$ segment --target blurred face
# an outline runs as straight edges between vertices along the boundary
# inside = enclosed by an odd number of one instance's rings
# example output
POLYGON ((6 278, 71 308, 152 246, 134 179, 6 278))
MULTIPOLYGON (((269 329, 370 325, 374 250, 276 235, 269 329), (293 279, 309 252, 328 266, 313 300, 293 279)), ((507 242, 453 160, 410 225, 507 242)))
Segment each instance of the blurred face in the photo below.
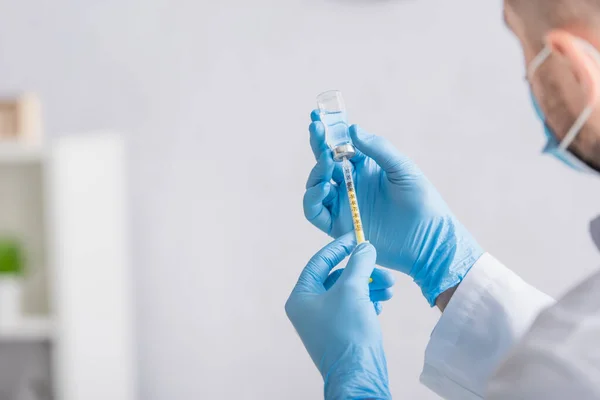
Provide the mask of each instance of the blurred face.
MULTIPOLYGON (((535 57, 548 45, 552 51, 551 55, 531 76, 527 76, 532 92, 545 116, 547 124, 555 134, 557 141, 561 141, 587 106, 597 101, 600 85, 600 67, 578 39, 583 39, 593 44, 593 38, 587 37, 584 31, 578 32, 576 27, 566 30, 545 31, 538 17, 541 13, 514 10, 505 2, 505 20, 507 25, 516 36, 522 47, 526 66, 530 66, 535 57)), ((570 152, 596 169, 600 166, 600 154, 595 154, 600 137, 597 121, 600 114, 596 106, 594 113, 569 148, 570 152)))

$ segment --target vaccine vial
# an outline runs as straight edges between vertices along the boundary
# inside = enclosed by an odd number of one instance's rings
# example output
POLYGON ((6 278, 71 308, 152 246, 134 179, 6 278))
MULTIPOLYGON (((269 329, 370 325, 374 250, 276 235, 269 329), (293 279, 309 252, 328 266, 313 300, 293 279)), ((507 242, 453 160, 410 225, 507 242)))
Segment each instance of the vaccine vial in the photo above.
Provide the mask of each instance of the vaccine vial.
POLYGON ((355 150, 350 137, 345 104, 341 92, 336 90, 332 90, 323 93, 317 96, 317 104, 321 121, 325 125, 326 138, 326 142, 332 151, 334 160, 341 162, 344 158, 351 159, 355 154, 355 150))

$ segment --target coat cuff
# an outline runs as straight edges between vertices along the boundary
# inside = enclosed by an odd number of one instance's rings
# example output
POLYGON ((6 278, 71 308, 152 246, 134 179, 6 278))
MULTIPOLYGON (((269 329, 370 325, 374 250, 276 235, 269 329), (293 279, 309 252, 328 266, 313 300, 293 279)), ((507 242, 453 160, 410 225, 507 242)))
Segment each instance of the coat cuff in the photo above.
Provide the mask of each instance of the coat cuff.
POLYGON ((490 255, 486 253, 481 257, 458 287, 431 336, 425 355, 425 363, 421 377, 421 382, 439 395, 446 399, 482 399, 488 380, 513 345, 524 334, 540 311, 553 303, 553 299, 528 284, 490 255))

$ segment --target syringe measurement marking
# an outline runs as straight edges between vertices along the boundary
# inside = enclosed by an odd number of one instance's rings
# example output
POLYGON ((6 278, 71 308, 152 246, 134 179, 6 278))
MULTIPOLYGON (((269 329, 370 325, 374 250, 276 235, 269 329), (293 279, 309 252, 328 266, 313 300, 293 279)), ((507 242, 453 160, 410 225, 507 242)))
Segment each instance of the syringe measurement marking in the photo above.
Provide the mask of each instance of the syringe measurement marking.
POLYGON ((358 203, 353 179, 352 174, 350 163, 345 157, 343 160, 343 169, 349 201, 357 242, 357 244, 365 242, 365 237, 362 224, 358 203))

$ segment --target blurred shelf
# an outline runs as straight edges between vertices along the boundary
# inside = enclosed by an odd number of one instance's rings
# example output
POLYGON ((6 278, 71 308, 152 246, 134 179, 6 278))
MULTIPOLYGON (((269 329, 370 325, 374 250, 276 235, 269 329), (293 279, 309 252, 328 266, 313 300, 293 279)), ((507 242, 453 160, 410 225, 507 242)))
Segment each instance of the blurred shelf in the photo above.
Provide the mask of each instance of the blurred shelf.
POLYGON ((0 342, 7 341, 47 341, 52 339, 52 325, 49 319, 39 318, 26 319, 19 322, 19 324, 14 326, 0 327, 0 342))
POLYGON ((35 163, 41 161, 43 154, 41 146, 30 145, 21 143, 11 142, 0 142, 0 165, 7 164, 22 164, 35 163))

